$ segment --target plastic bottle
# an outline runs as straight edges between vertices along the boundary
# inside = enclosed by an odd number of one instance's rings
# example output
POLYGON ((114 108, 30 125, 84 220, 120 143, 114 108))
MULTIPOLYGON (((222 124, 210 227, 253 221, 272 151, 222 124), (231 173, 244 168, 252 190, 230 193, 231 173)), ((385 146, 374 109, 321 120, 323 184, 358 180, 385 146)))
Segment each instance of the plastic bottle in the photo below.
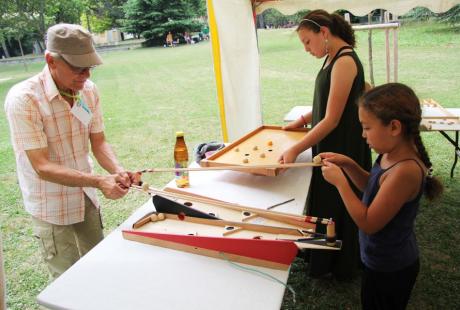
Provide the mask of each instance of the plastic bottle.
MULTIPOLYGON (((176 141, 174 149, 175 168, 188 168, 188 152, 184 137, 184 134, 181 130, 176 133, 176 141)), ((176 186, 180 188, 188 187, 190 186, 189 179, 189 175, 188 171, 176 171, 175 176, 176 186)))

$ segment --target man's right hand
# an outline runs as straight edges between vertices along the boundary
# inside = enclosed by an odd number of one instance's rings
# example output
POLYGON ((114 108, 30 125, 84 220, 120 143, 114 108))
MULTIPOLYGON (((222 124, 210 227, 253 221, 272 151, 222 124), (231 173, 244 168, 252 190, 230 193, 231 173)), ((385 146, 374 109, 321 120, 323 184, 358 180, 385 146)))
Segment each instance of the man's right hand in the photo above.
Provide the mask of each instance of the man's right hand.
POLYGON ((120 174, 112 174, 114 175, 100 176, 98 184, 98 188, 103 194, 106 198, 111 199, 118 199, 124 197, 128 193, 130 185, 130 181, 128 175, 120 174))

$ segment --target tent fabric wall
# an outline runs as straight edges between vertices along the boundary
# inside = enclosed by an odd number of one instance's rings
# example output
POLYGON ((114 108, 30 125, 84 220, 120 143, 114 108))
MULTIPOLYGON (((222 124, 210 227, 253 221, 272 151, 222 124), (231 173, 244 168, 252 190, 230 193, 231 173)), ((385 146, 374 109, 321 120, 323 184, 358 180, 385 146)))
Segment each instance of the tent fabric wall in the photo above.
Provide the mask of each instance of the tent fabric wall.
POLYGON ((220 77, 216 76, 216 80, 221 79, 223 91, 217 96, 224 96, 218 99, 224 104, 221 104, 221 118, 224 140, 233 141, 262 125, 262 118, 260 104, 260 74, 256 32, 251 1, 247 0, 208 0, 208 12, 210 20, 214 18, 216 23, 215 28, 211 26, 211 37, 218 36, 219 51, 213 51, 214 65, 216 75, 220 73, 220 77))
POLYGON ((259 14, 269 8, 275 8, 282 13, 288 15, 294 14, 301 9, 307 9, 311 10, 318 9, 323 9, 329 12, 335 11, 339 9, 344 9, 350 11, 353 15, 362 16, 366 15, 375 9, 385 9, 396 15, 402 15, 416 7, 426 7, 436 13, 445 12, 453 6, 460 3, 460 0, 261 0, 259 1, 255 0, 256 13, 259 14))
POLYGON ((215 29, 211 28, 211 36, 218 34, 219 40, 212 40, 213 50, 215 71, 218 90, 217 94, 221 109, 222 134, 225 142, 234 141, 262 124, 262 119, 260 93, 260 68, 257 38, 253 16, 254 12, 260 13, 269 8, 274 8, 285 14, 292 14, 302 9, 324 9, 331 12, 340 9, 345 9, 356 15, 367 15, 371 10, 383 8, 396 15, 404 14, 414 7, 422 6, 428 8, 434 12, 443 12, 460 3, 460 0, 322 0, 207 0, 209 20, 215 19, 215 29))

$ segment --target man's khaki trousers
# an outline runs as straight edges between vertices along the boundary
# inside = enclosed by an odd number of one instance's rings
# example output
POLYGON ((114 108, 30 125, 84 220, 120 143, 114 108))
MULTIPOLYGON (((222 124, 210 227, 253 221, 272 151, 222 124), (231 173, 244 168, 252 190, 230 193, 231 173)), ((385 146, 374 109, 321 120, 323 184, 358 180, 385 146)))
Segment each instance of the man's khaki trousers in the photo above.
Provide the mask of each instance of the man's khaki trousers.
POLYGON ((69 225, 58 225, 47 223, 32 216, 34 235, 38 238, 43 258, 50 272, 51 276, 55 279, 61 275, 65 271, 103 239, 103 230, 100 212, 93 204, 89 198, 85 194, 85 218, 83 222, 69 225))

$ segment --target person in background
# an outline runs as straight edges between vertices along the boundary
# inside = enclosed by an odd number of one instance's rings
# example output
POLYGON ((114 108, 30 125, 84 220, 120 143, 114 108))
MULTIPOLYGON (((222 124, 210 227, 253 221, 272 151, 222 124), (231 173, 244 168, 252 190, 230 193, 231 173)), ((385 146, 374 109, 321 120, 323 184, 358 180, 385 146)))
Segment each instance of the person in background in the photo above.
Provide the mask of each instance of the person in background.
MULTIPOLYGON (((316 78, 315 85, 312 112, 303 115, 298 119, 288 124, 284 129, 289 129, 301 127, 311 124, 311 128, 303 139, 284 152, 279 159, 280 163, 289 163, 294 162, 299 154, 312 147, 313 156, 323 152, 335 152, 345 154, 360 164, 365 169, 371 169, 371 155, 370 150, 365 141, 361 136, 361 127, 359 122, 357 102, 365 87, 363 67, 357 55, 353 49, 355 45, 355 38, 353 30, 349 24, 338 14, 330 14, 323 10, 314 10, 303 17, 296 30, 299 38, 306 51, 316 58, 326 58, 316 78)), ((327 183, 322 176, 320 168, 314 168, 307 201, 307 214, 325 218, 331 218, 335 221, 337 238, 343 241, 342 251, 310 251, 305 253, 305 259, 309 262, 307 272, 310 277, 319 277, 332 273, 335 278, 341 280, 348 280, 353 277, 359 263, 359 251, 357 233, 357 228, 348 214, 335 187, 327 183)), ((318 231, 325 233, 320 226, 318 231)))
POLYGON ((166 37, 166 45, 170 47, 173 47, 173 36, 171 32, 168 32, 167 36, 166 37))
POLYGON ((362 276, 361 299, 363 309, 405 309, 419 271, 419 254, 414 229, 415 221, 421 198, 424 192, 430 202, 440 196, 443 188, 439 180, 432 175, 432 164, 421 138, 419 128, 421 120, 421 110, 419 100, 411 88, 399 83, 391 83, 377 87, 365 94, 360 102, 359 115, 363 130, 363 137, 367 138, 367 143, 379 154, 370 173, 365 170, 349 157, 334 153, 320 153, 324 163, 322 170, 324 178, 337 188, 348 212, 359 228, 360 251, 364 269, 362 276), (348 179, 364 194, 362 200, 353 192, 348 179))
POLYGON ((59 24, 49 28, 47 34, 45 58, 46 64, 42 72, 12 87, 6 96, 5 109, 11 133, 11 139, 16 159, 18 179, 26 211, 31 215, 34 233, 38 239, 43 258, 52 277, 56 278, 104 238, 96 189, 100 190, 107 199, 118 199, 126 195, 131 184, 131 173, 126 171, 119 163, 111 147, 106 140, 99 96, 96 86, 89 79, 92 68, 103 63, 93 45, 91 34, 79 25, 59 24), (104 175, 94 174, 92 161, 89 156, 90 147, 96 161, 110 174, 104 175))

